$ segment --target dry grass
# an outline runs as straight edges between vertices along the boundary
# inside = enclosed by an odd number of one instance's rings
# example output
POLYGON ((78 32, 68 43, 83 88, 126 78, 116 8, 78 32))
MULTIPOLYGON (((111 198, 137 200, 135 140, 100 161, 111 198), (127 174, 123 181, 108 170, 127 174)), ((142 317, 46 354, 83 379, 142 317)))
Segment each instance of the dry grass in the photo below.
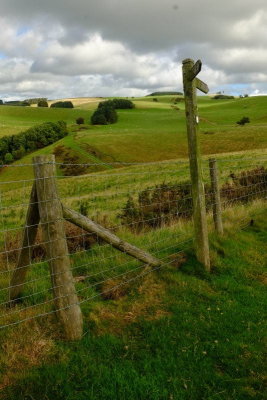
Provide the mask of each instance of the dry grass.
POLYGON ((31 321, 30 323, 22 324, 13 329, 9 330, 9 334, 5 338, 1 346, 1 354, 0 359, 2 374, 1 373, 0 390, 1 390, 5 387, 10 385, 17 379, 23 377, 23 375, 29 368, 38 366, 51 355, 55 353, 55 346, 54 337, 49 329, 49 325, 47 322, 46 327, 40 325, 35 321, 31 321))
MULTIPOLYGON (((126 287, 122 286, 116 289, 110 291, 111 295, 104 298, 114 300, 113 302, 100 304, 92 311, 89 317, 90 321, 94 322, 96 333, 99 334, 111 333, 120 336, 124 330, 125 326, 135 322, 141 319, 152 320, 156 320, 170 314, 163 308, 163 298, 165 290, 165 284, 158 278, 157 273, 145 275, 140 281, 136 281, 135 288, 131 283, 131 294, 130 291, 130 286, 126 287), (137 292, 133 299, 131 296, 133 289, 137 292)), ((110 280, 110 283, 105 284, 106 290, 108 285, 113 286, 115 282, 110 280)), ((116 282, 117 286, 120 282, 116 282)))

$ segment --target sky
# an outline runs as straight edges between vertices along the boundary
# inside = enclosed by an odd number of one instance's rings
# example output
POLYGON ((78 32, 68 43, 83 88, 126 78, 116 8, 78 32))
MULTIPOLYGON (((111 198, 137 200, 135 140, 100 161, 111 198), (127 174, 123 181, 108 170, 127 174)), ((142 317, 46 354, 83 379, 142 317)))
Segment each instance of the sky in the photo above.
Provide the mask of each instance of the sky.
POLYGON ((181 63, 184 58, 202 59, 203 67, 199 77, 209 85, 211 93, 221 92, 237 95, 241 94, 258 95, 267 94, 267 0, 82 0, 0 0, 0 22, 1 26, 0 47, 0 99, 9 100, 42 97, 53 99, 69 97, 122 96, 143 96, 155 91, 182 91, 181 63))

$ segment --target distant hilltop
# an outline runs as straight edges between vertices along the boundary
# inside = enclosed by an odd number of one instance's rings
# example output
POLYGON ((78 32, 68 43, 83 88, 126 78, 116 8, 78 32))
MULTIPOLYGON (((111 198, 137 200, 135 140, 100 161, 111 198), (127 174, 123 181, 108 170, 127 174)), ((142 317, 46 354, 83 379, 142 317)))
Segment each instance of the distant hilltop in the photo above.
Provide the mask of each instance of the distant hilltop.
POLYGON ((154 92, 146 96, 146 97, 149 96, 156 96, 171 95, 183 95, 183 93, 181 92, 172 91, 168 92, 167 91, 165 92, 158 91, 160 92, 154 92))

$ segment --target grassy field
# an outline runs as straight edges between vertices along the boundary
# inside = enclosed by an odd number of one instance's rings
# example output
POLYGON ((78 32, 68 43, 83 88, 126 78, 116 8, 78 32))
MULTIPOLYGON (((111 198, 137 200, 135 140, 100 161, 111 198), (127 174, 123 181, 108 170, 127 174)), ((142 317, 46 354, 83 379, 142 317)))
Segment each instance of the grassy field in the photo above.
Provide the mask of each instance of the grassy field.
MULTIPOLYGON (((214 232, 212 216, 207 215, 211 249, 212 271, 208 276, 195 259, 193 248, 193 229, 191 220, 173 220, 157 229, 144 228, 138 234, 123 224, 120 215, 130 195, 136 201, 140 192, 146 188, 151 189, 160 184, 172 185, 189 181, 184 111, 184 104, 181 99, 174 105, 174 96, 160 96, 156 103, 151 97, 131 99, 137 104, 135 110, 119 110, 119 123, 108 126, 85 125, 81 130, 74 122, 81 115, 88 122, 93 111, 97 106, 99 99, 76 99, 74 109, 50 109, 31 107, 0 107, 1 135, 14 134, 33 125, 48 121, 66 120, 71 133, 59 142, 30 154, 0 171, 1 194, 0 267, 0 325, 11 324, 25 318, 30 321, 0 330, 0 400, 83 400, 91 399, 146 400, 264 400, 264 358, 262 353, 264 333, 264 305, 266 301, 266 250, 267 228, 266 198, 224 208, 223 215, 225 234, 219 238, 214 232), (33 178, 32 157, 39 154, 52 154, 57 146, 63 146, 70 156, 77 156, 80 163, 90 164, 81 176, 65 176, 57 164, 57 176, 59 193, 63 203, 77 210, 85 209, 91 218, 115 230, 119 236, 159 257, 164 265, 159 271, 153 271, 107 245, 95 242, 86 248, 86 235, 83 239, 82 247, 71 255, 72 267, 85 324, 85 335, 80 343, 65 343, 59 326, 54 314, 48 264, 40 258, 31 265, 24 292, 25 301, 9 311, 4 304, 8 299, 7 287, 16 261, 13 250, 19 248, 33 178), (105 296, 116 285, 120 288, 111 296, 105 296), (37 314, 48 313, 46 317, 33 319, 37 314)), ((211 154, 217 157, 221 184, 233 184, 232 174, 267 166, 267 97, 215 101, 207 96, 199 97, 200 134, 203 157, 203 171, 205 183, 209 182, 208 158, 211 154), (252 122, 240 128, 235 122, 246 115, 252 122)), ((70 231, 72 239, 82 232, 70 231)))
MULTIPOLYGON (((75 109, 51 109, 12 107, 0 107, 1 129, 1 135, 16 133, 32 125, 46 121, 65 120, 69 125, 71 134, 60 143, 68 148, 81 159, 81 162, 94 162, 98 160, 125 162, 143 162, 167 160, 187 157, 187 147, 184 108, 184 104, 181 100, 174 106, 175 97, 167 96, 158 97, 158 102, 154 102, 152 98, 133 99, 136 105, 136 110, 119 110, 119 122, 113 125, 105 126, 95 126, 87 125, 80 130, 74 123, 78 116, 83 116, 89 123, 90 117, 98 102, 94 101, 77 105, 75 109)), ((202 150, 204 154, 228 153, 266 148, 267 142, 267 115, 266 111, 267 97, 258 97, 229 100, 214 100, 206 96, 200 96, 198 100, 200 120, 200 135, 202 150), (248 116, 251 122, 242 128, 235 123, 244 116, 248 116)))
MULTIPOLYGON (((6 351, 1 354, 2 388, 0 395, 2 399, 40 400, 129 399, 230 400, 264 400, 264 357, 261 351, 264 338, 264 311, 262 307, 266 299, 264 270, 266 266, 266 211, 260 215, 254 226, 241 231, 234 229, 243 213, 232 209, 227 216, 227 234, 223 238, 211 237, 213 272, 209 277, 203 273, 190 250, 185 251, 183 265, 173 263, 156 272, 147 274, 141 279, 133 282, 114 299, 108 301, 100 297, 83 305, 86 333, 81 343, 71 344, 60 341, 59 333, 55 333, 56 322, 52 316, 45 320, 33 321, 1 333, 2 348, 6 351)), ((176 243, 177 226, 161 232, 176 251, 180 250, 176 243)), ((250 207, 250 212, 259 210, 261 203, 250 207)))

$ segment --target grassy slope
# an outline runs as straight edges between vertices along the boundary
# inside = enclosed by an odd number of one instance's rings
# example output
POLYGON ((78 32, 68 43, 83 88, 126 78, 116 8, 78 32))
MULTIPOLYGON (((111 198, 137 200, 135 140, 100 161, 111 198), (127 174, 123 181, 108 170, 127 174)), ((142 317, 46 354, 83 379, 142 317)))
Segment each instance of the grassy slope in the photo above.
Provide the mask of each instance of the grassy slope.
MULTIPOLYGON (((133 161, 153 161, 186 157, 187 151, 184 110, 183 102, 176 103, 180 110, 173 109, 173 96, 161 96, 158 103, 153 102, 151 98, 134 99, 136 106, 136 110, 119 110, 119 123, 109 126, 96 126, 80 131, 73 126, 72 140, 64 139, 62 143, 73 149, 74 153, 81 154, 75 147, 83 148, 88 154, 87 162, 92 162, 92 149, 96 150, 100 159, 108 155, 114 160, 126 162, 133 161)), ((267 140, 267 116, 266 111, 267 97, 259 97, 230 100, 213 100, 209 97, 199 97, 199 112, 201 120, 200 129, 200 134, 202 149, 205 154, 210 154, 266 148, 267 140), (236 121, 245 115, 250 117, 251 123, 243 127, 236 126, 236 121)), ((83 116, 88 121, 93 110, 97 103, 91 102, 73 110, 46 109, 9 107, 0 107, 0 113, 2 126, 1 134, 13 133, 33 124, 49 120, 65 119, 70 125, 74 122, 77 116, 83 116)), ((83 163, 87 156, 81 158, 83 163)))
MULTIPOLYGON (((263 269, 266 265, 266 213, 255 219, 257 225, 239 234, 234 230, 242 218, 264 209, 264 203, 259 202, 254 205, 226 210, 226 234, 224 240, 211 236, 213 264, 216 268, 210 278, 197 273, 198 267, 191 252, 187 251, 187 262, 179 272, 173 266, 167 267, 159 274, 150 275, 127 289, 127 295, 115 301, 96 300, 83 305, 88 333, 80 344, 71 346, 54 340, 60 338, 53 334, 55 327, 53 317, 24 325, 0 333, 2 347, 5 351, 0 360, 4 385, 16 381, 13 387, 2 392, 2 397, 6 399, 67 399, 194 399, 261 399, 263 362, 260 352, 262 336, 263 269), (44 361, 44 365, 39 369, 33 368, 44 361)), ((186 156, 186 142, 183 103, 176 104, 182 109, 178 111, 171 109, 171 98, 167 96, 156 103, 149 99, 135 99, 137 106, 136 110, 120 111, 120 122, 113 126, 89 128, 79 132, 72 126, 73 133, 60 142, 80 155, 81 162, 96 162, 98 158, 86 152, 88 144, 101 154, 111 154, 116 161, 152 161, 186 156)), ((251 168, 254 162, 246 158, 261 155, 266 160, 266 97, 216 102, 207 97, 199 98, 203 147, 206 153, 229 152, 222 176, 226 180, 231 168, 251 168), (244 115, 248 115, 253 123, 242 129, 233 124, 244 115), (250 148, 257 149, 252 152, 232 153, 250 148)), ((182 181, 188 179, 188 166, 173 161, 168 164, 149 166, 132 166, 82 177, 60 179, 59 188, 64 201, 77 209, 81 201, 88 201, 90 215, 108 214, 111 223, 118 223, 117 216, 130 193, 136 195, 143 187, 163 182, 182 181)), ((90 103, 73 110, 22 109, 14 107, 0 108, 1 115, 11 134, 20 127, 51 120, 65 119, 71 125, 77 116, 90 116, 94 106, 90 103)), ((136 244, 165 257, 181 249, 177 244, 177 238, 191 236, 191 226, 178 225, 137 236, 122 230, 118 233, 136 244)), ((4 228, 16 227, 23 223, 31 182, 18 184, 2 183, 1 206, 15 206, 3 212, 2 221, 4 228)), ((98 247, 87 255, 86 263, 90 265, 90 273, 122 264, 124 257, 109 249, 98 247)), ((1 173, 1 181, 28 179, 32 177, 32 166, 18 167, 11 166, 1 173)), ((32 270, 29 278, 43 278, 34 284, 33 291, 48 289, 47 267, 44 263, 32 270)), ((95 294, 95 290, 87 287, 81 294, 82 299, 95 294)), ((73 258, 75 268, 85 261, 84 255, 73 258)), ((132 262, 126 267, 120 267, 120 273, 139 264, 132 262)), ((57 143, 38 152, 43 153, 52 152, 57 143)), ((85 268, 77 268, 74 273, 78 275, 88 272, 85 268)), ((32 154, 17 163, 30 163, 32 154)), ((205 179, 208 179, 208 171, 205 167, 205 179)), ((262 165, 266 161, 256 161, 262 165)))
POLYGON ((100 299, 88 304, 84 309, 88 331, 80 343, 74 344, 55 343, 48 325, 43 323, 39 329, 35 323, 17 328, 16 339, 12 331, 5 339, 6 354, 1 357, 2 366, 6 362, 8 367, 3 369, 6 382, 15 380, 14 386, 2 390, 1 399, 62 400, 106 399, 131 400, 141 399, 148 400, 172 399, 187 400, 238 400, 263 400, 264 358, 261 352, 264 335, 264 324, 263 305, 266 300, 264 270, 266 263, 267 215, 265 211, 253 226, 241 232, 233 229, 236 223, 236 212, 228 216, 227 234, 221 239, 212 236, 213 272, 210 276, 203 275, 191 254, 187 251, 187 262, 178 270, 173 266, 166 267, 160 272, 150 274, 128 287, 125 295, 115 300, 104 301, 100 299), (28 343, 20 339, 21 332, 30 332, 28 343), (36 368, 41 359, 45 364, 36 368), (7 362, 4 357, 13 359, 7 362), (39 352, 36 356, 36 345, 39 352))

